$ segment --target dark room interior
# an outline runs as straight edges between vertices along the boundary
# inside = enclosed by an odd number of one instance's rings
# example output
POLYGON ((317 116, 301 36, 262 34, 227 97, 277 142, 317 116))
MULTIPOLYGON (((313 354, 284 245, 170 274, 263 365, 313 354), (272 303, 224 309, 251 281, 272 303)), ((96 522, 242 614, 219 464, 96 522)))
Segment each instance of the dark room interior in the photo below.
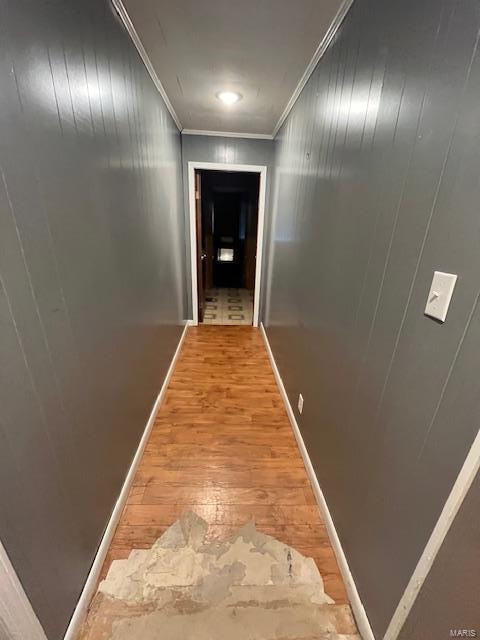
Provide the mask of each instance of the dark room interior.
POLYGON ((256 252, 258 219, 259 173, 202 170, 200 174, 201 194, 201 262, 201 275, 199 272, 200 298, 204 298, 203 322, 215 324, 252 324, 252 301, 255 284, 256 252))

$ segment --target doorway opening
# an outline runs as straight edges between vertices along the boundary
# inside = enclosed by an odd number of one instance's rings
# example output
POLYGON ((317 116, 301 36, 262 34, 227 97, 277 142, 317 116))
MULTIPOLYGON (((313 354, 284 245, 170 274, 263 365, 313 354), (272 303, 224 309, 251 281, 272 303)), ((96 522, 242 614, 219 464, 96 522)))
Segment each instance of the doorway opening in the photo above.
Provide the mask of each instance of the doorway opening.
POLYGON ((194 186, 194 211, 191 205, 192 256, 192 298, 195 324, 222 325, 258 325, 258 314, 261 256, 261 244, 263 229, 264 195, 265 191, 264 180, 265 174, 262 167, 244 169, 244 165, 234 166, 226 165, 227 169, 201 163, 190 167, 190 179, 194 186))

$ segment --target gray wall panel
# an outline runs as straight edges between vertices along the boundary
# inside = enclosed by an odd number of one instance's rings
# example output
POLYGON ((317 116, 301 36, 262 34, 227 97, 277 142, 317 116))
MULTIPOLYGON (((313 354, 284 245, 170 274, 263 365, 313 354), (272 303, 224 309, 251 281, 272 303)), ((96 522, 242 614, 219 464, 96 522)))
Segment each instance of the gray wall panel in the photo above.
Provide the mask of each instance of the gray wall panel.
POLYGON ((480 566, 480 521, 478 517, 480 510, 480 474, 477 475, 435 559, 431 570, 424 583, 399 636, 399 640, 424 640, 428 638, 445 639, 452 637, 451 631, 467 630, 477 632, 468 636, 464 633, 463 637, 480 637, 480 591, 478 587, 478 570, 480 566))
POLYGON ((180 136, 126 32, 106 1, 0 0, 0 348, 0 536, 50 640, 63 635, 180 336, 185 311, 184 222, 180 136))
POLYGON ((293 407, 301 391, 306 401, 299 424, 376 635, 382 637, 477 432, 479 386, 474 344, 479 340, 478 308, 480 257, 478 217, 479 117, 480 58, 478 53, 479 9, 477 2, 357 0, 276 138, 272 195, 272 229, 265 318, 272 347, 293 407), (434 269, 458 273, 459 279, 447 320, 443 326, 422 315, 434 269))
MULTIPOLYGON (((266 239, 269 234, 269 214, 270 208, 269 197, 274 147, 274 142, 270 140, 198 135, 182 135, 182 148, 185 212, 186 244, 185 262, 187 271, 187 295, 185 300, 190 318, 192 317, 190 245, 189 220, 188 182, 188 161, 236 164, 246 164, 267 166, 267 186, 265 216, 264 247, 264 256, 263 265, 268 265, 268 257, 266 253, 266 239)), ((266 273, 266 266, 262 273, 262 281, 265 285, 266 273)), ((260 313, 262 313, 263 302, 265 287, 263 287, 260 313)))

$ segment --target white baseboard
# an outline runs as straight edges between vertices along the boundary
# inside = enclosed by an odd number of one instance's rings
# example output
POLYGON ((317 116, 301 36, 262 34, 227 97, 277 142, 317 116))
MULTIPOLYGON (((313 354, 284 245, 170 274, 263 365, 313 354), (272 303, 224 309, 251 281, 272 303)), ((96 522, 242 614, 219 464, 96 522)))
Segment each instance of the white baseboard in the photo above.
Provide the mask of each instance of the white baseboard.
POLYGON ((278 387, 286 408, 298 446, 318 504, 325 522, 326 526, 349 597, 351 606, 361 637, 365 640, 375 640, 369 621, 357 589, 338 535, 326 501, 321 489, 310 459, 291 405, 289 400, 272 351, 266 333, 263 322, 260 327, 278 387))
POLYGON ((158 396, 157 396, 143 434, 114 508, 98 549, 93 563, 78 602, 64 637, 64 640, 76 640, 87 614, 91 600, 95 593, 100 573, 126 502, 139 464, 152 429, 159 409, 164 398, 184 341, 190 322, 187 321, 158 396))

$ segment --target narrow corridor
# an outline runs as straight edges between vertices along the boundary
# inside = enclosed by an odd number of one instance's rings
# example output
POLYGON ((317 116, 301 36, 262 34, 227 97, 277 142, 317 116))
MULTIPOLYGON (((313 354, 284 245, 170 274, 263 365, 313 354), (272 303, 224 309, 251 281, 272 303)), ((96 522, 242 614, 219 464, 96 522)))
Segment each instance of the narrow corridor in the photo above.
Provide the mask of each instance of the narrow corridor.
POLYGON ((437 640, 454 637, 480 637, 480 375, 480 243, 478 205, 480 198, 480 1, 282 0, 174 0, 4 0, 0 1, 0 609, 0 640, 361 640, 437 640))
POLYGON ((189 329, 164 402, 160 409, 102 573, 104 578, 113 559, 127 558, 131 550, 149 548, 164 531, 186 511, 192 510, 209 523, 208 537, 222 539, 253 518, 259 530, 275 537, 314 559, 323 577, 326 593, 339 604, 348 602, 342 578, 313 494, 268 358, 259 330, 245 327, 214 327, 202 326, 189 329))

